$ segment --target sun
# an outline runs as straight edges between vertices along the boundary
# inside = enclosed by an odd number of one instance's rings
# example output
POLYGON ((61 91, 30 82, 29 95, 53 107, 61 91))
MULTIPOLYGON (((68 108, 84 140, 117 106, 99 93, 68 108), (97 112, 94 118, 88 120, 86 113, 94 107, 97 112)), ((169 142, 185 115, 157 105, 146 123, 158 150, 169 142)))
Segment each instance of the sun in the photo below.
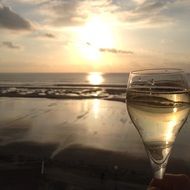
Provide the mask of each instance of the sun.
POLYGON ((80 42, 80 52, 82 56, 90 60, 97 60, 101 58, 101 55, 100 48, 112 48, 114 45, 114 41, 113 28, 112 23, 109 17, 103 16, 93 16, 89 18, 86 23, 81 29, 79 33, 78 39, 80 42))
POLYGON ((93 46, 99 48, 107 47, 111 47, 113 44, 113 39, 111 22, 107 17, 99 16, 95 16, 91 18, 87 21, 87 22, 83 29, 84 29, 83 33, 84 35, 83 37, 85 38, 86 42, 90 43, 93 46))

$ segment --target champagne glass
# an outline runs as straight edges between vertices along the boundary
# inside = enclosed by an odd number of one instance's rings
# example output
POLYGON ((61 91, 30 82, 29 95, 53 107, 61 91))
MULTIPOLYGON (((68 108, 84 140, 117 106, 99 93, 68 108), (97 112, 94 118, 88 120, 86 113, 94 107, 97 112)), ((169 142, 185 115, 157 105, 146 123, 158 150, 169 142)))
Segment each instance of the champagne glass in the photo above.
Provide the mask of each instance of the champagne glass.
POLYGON ((186 80, 185 75, 183 71, 179 69, 146 69, 148 70, 135 71, 130 73, 128 81, 127 90, 127 94, 126 98, 127 108, 128 112, 133 123, 138 131, 140 135, 146 150, 151 163, 152 168, 154 173, 154 177, 158 179, 162 179, 164 175, 166 167, 171 151, 171 149, 178 133, 185 122, 187 117, 189 113, 189 108, 190 98, 188 92, 188 84, 186 80))

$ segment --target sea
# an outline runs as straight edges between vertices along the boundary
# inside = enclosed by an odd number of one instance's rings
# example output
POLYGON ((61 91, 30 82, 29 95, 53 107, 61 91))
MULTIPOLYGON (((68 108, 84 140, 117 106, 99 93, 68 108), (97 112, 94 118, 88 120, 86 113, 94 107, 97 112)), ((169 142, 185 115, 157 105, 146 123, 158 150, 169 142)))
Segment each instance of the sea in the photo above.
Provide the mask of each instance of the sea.
MULTIPOLYGON (((127 84, 129 73, 109 73, 93 72, 88 73, 0 73, 0 97, 27 97, 34 98, 32 97, 43 98, 48 98, 71 99, 84 99, 95 98, 111 100, 124 102, 126 97, 126 92, 127 84)), ((190 74, 186 74, 187 78, 190 84, 190 74)))
POLYGON ((62 98, 77 99, 92 98, 100 98, 120 101, 124 101, 125 97, 127 82, 129 73, 109 73, 93 72, 88 73, 0 73, 0 96, 13 97, 31 97, 62 98))
POLYGON ((35 86, 53 86, 70 85, 68 84, 75 85, 112 85, 126 85, 126 83, 128 79, 128 73, 105 73, 95 72, 92 72, 88 73, 0 73, 0 86, 9 85, 24 86, 28 85, 35 86))

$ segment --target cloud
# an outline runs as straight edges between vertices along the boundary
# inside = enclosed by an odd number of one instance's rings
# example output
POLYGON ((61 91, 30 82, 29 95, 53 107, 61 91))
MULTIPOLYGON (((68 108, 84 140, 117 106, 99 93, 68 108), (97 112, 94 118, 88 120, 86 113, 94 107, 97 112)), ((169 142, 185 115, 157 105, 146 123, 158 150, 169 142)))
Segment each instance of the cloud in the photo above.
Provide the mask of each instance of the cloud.
POLYGON ((166 12, 170 9, 172 9, 172 5, 179 2, 179 0, 146 0, 141 3, 137 3, 131 10, 125 11, 118 13, 119 16, 124 22, 134 24, 140 24, 150 26, 161 25, 167 23, 172 23, 174 15, 176 14, 171 15, 166 12))
POLYGON ((165 7, 171 3, 173 3, 176 1, 174 0, 149 0, 147 1, 146 1, 138 6, 137 7, 134 11, 135 12, 139 12, 137 13, 143 12, 145 13, 149 12, 148 13, 157 11, 161 11, 162 9, 167 8, 165 7))
POLYGON ((123 24, 135 24, 137 27, 141 25, 145 26, 157 26, 170 23, 176 19, 172 18, 175 17, 175 14, 168 14, 167 10, 172 9, 173 4, 178 3, 183 4, 183 1, 177 0, 129 0, 125 1, 121 0, 90 0, 55 0, 53 1, 49 1, 49 5, 48 7, 52 12, 54 16, 51 23, 58 26, 76 26, 84 24, 89 17, 93 14, 103 15, 107 14, 108 15, 113 15, 123 24))
MULTIPOLYGON (((63 27, 74 26, 78 26, 82 25, 93 15, 99 15, 114 16, 121 24, 128 25, 132 25, 136 27, 149 26, 147 27, 161 26, 164 24, 168 24, 176 22, 177 17, 177 13, 179 12, 183 14, 183 9, 190 4, 187 0, 125 0, 63 0, 30 0, 32 1, 24 0, 15 0, 14 2, 20 3, 21 7, 23 3, 27 7, 32 6, 32 12, 36 11, 40 19, 40 24, 50 25, 63 27), (174 6, 177 5, 178 9, 174 6), (181 8, 182 10, 178 10, 181 8)), ((10 1, 9 5, 15 4, 10 0, 5 0, 1 2, 10 1)), ((8 7, 8 12, 14 12, 9 9, 8 7)), ((30 24, 26 19, 25 21, 30 25, 30 24)), ((38 22, 37 18, 35 22, 38 22)))
POLYGON ((93 13, 94 15, 108 13, 114 11, 117 7, 116 5, 112 4, 110 0, 81 0, 50 0, 44 2, 40 4, 42 12, 41 12, 47 19, 45 24, 49 23, 51 25, 64 27, 71 26, 79 26, 84 24, 90 16, 91 17, 93 13))
POLYGON ((29 36, 33 38, 41 38, 50 39, 54 39, 57 37, 55 35, 47 31, 43 31, 37 30, 38 31, 33 31, 29 36))
POLYGON ((23 18, 19 15, 11 10, 9 7, 3 6, 0 2, 0 28, 8 29, 13 30, 31 30, 32 28, 31 24, 30 23, 30 22, 23 18))
POLYGON ((85 18, 84 10, 81 10, 80 7, 83 0, 64 0, 60 1, 55 1, 52 7, 52 11, 54 12, 55 16, 54 21, 53 19, 53 24, 58 25, 70 26, 73 25, 80 25, 84 22, 83 21, 85 18))
POLYGON ((13 44, 13 42, 9 41, 3 41, 1 44, 2 47, 5 47, 11 49, 21 49, 21 46, 17 45, 18 44, 13 44))
POLYGON ((42 36, 49 38, 55 38, 55 35, 54 35, 50 33, 46 33, 42 36))
MULTIPOLYGON (((122 50, 114 48, 99 48, 97 49, 101 52, 106 52, 116 54, 120 53, 118 54, 134 54, 134 52, 130 51, 122 50)), ((94 47, 93 46, 90 42, 86 42, 86 45, 90 47, 94 47)))
POLYGON ((51 1, 55 1, 53 0, 13 0, 15 1, 11 0, 0 0, 0 2, 3 2, 1 3, 5 5, 9 4, 14 5, 14 4, 21 5, 35 5, 49 3, 51 1))
POLYGON ((118 54, 133 54, 135 53, 131 51, 121 50, 113 48, 99 48, 99 51, 103 52, 107 52, 116 54, 120 53, 118 54))
POLYGON ((17 1, 30 4, 30 6, 32 1, 39 9, 39 15, 43 17, 44 21, 43 23, 55 26, 65 27, 72 26, 79 26, 84 24, 87 20, 89 18, 93 15, 101 15, 113 16, 119 20, 123 24, 136 24, 136 26, 144 25, 151 26, 172 22, 172 14, 168 14, 167 10, 171 8, 172 10, 172 5, 176 3, 182 3, 183 5, 183 0, 126 0, 128 1, 120 0, 38 0, 40 1, 34 0, 29 1, 25 0, 15 0, 17 1))

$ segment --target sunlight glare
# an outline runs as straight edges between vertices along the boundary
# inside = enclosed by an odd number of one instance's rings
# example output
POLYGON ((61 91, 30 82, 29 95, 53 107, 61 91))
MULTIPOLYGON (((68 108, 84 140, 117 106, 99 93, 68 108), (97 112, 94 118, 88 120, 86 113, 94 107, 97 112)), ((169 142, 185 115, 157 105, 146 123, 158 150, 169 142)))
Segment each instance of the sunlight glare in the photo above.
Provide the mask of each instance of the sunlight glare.
POLYGON ((166 137, 164 138, 166 138, 166 142, 171 142, 173 140, 174 136, 173 132, 174 134, 174 129, 177 124, 177 122, 174 116, 171 121, 170 119, 170 122, 168 124, 166 133, 166 137))

